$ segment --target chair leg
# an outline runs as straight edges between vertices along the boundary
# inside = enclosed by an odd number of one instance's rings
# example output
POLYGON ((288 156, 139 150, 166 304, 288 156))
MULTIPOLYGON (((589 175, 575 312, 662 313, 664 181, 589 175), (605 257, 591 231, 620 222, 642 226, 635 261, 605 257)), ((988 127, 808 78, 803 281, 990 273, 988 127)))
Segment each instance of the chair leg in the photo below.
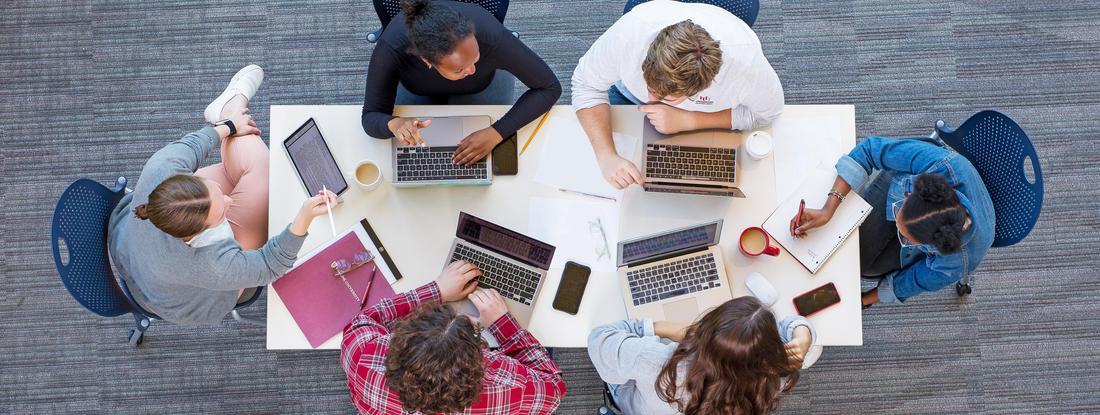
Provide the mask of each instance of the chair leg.
POLYGON ((142 344, 145 331, 151 326, 152 320, 148 318, 135 313, 133 316, 135 320, 135 327, 130 329, 128 333, 128 343, 131 347, 136 348, 142 344))
POLYGON ((263 327, 267 325, 262 321, 254 319, 244 317, 239 314, 238 310, 232 310, 230 314, 235 321, 255 326, 263 327))
POLYGON ((972 286, 970 285, 971 279, 969 273, 959 282, 957 282, 955 286, 957 295, 963 297, 972 293, 972 286))

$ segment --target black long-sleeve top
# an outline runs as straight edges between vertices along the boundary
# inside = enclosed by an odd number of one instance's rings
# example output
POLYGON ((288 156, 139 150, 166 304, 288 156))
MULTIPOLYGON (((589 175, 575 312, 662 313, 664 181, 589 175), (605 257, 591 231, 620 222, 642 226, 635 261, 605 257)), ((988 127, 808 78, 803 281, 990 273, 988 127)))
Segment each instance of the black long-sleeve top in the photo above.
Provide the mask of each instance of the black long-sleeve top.
POLYGON ((370 136, 383 139, 393 137, 386 123, 393 119, 394 102, 399 80, 413 95, 432 96, 465 95, 479 92, 488 87, 497 69, 507 70, 529 88, 507 113, 491 126, 505 139, 550 109, 556 102, 562 91, 559 81, 547 64, 516 37, 491 14, 476 4, 447 1, 446 4, 473 22, 481 56, 475 65, 476 73, 457 81, 448 80, 422 62, 420 58, 407 52, 411 45, 404 22, 405 18, 403 12, 394 17, 378 40, 369 64, 362 118, 363 130, 370 136))

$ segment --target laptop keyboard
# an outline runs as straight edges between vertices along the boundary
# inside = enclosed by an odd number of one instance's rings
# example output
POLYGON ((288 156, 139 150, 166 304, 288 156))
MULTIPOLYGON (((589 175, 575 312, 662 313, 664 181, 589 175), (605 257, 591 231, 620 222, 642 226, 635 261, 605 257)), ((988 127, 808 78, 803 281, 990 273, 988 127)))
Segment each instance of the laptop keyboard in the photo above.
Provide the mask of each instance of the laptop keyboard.
POLYGON ((735 148, 710 148, 652 144, 647 146, 646 177, 655 178, 705 180, 709 181, 734 182, 735 148))
POLYGON ((468 180, 487 179, 487 159, 468 166, 455 165, 452 161, 457 146, 439 146, 437 147, 398 147, 396 156, 397 160, 396 180, 401 182, 416 181, 451 180, 468 180))
POLYGON ((482 273, 478 280, 478 286, 496 289, 502 296, 529 306, 532 305, 536 290, 541 279, 540 274, 496 257, 470 248, 462 244, 457 244, 449 263, 459 260, 464 260, 477 266, 482 273))
POLYGON ((691 293, 721 286, 714 255, 709 252, 703 255, 685 258, 655 266, 627 272, 627 279, 634 305, 637 306, 658 301, 677 296, 691 293))

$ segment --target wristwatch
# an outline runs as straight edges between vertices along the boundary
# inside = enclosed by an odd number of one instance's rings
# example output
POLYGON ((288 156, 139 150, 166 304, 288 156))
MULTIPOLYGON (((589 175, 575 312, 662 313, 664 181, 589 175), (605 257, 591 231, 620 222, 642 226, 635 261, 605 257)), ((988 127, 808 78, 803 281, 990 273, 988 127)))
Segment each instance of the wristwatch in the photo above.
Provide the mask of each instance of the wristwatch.
POLYGON ((214 126, 224 125, 229 128, 229 136, 233 136, 236 134, 237 130, 234 124, 231 120, 227 118, 214 123, 214 126))

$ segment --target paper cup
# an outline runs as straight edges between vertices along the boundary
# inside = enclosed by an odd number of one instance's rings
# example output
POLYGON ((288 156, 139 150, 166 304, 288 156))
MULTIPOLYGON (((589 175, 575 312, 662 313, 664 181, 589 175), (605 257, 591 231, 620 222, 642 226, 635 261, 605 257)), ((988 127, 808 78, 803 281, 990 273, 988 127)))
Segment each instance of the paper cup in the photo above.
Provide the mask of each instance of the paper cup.
POLYGON ((753 160, 760 160, 765 158, 771 153, 773 146, 772 137, 767 132, 761 131, 758 131, 751 133, 744 143, 745 151, 753 160))

